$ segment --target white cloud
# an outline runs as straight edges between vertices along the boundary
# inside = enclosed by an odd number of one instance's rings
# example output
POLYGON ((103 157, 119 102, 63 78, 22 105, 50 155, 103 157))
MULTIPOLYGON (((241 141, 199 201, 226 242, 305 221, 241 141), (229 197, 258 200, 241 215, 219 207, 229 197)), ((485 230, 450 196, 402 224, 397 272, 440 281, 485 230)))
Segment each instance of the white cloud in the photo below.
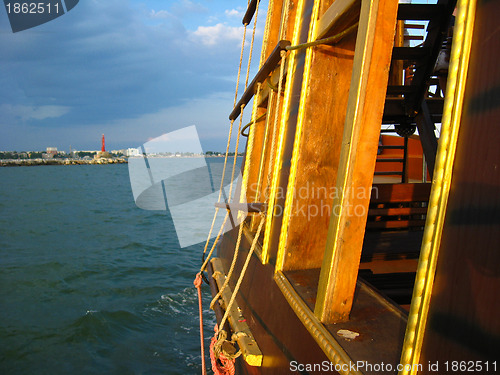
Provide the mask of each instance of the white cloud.
POLYGON ((243 27, 234 27, 219 23, 213 26, 199 26, 195 32, 191 32, 190 39, 193 41, 199 41, 203 44, 207 46, 212 46, 223 43, 241 41, 244 29, 243 27))
POLYGON ((151 11, 149 15, 151 19, 167 19, 172 17, 172 16, 168 11, 164 10, 155 11, 154 9, 152 10, 151 11))
POLYGON ((230 9, 232 10, 225 10, 225 15, 229 17, 242 17, 243 15, 243 13, 235 9, 230 9))

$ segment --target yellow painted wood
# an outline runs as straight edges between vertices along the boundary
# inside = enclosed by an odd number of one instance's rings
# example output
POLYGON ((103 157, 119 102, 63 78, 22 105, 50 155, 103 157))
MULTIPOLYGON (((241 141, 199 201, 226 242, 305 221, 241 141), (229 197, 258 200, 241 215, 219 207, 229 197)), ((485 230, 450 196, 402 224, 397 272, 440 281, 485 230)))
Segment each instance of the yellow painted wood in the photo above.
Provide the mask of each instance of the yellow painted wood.
POLYGON ((433 182, 417 272, 401 359, 401 363, 408 366, 398 373, 401 375, 413 375, 417 373, 418 366, 427 320, 441 238, 446 211, 460 125, 465 87, 468 69, 476 7, 476 0, 459 0, 456 19, 444 109, 441 132, 436 159, 433 182))
POLYGON ((334 28, 339 20, 349 12, 355 11, 354 12, 358 13, 359 6, 360 0, 335 0, 330 6, 324 13, 318 21, 318 25, 316 29, 314 40, 323 38, 329 34, 334 28))
POLYGON ((337 208, 331 216, 322 266, 315 309, 315 314, 324 323, 332 323, 348 319, 352 305, 363 240, 371 188, 377 153, 380 125, 382 118, 386 88, 396 25, 398 0, 363 0, 362 2, 349 98, 336 183, 337 194, 333 201, 333 207, 337 208), (366 195, 353 194, 355 189, 365 189, 366 195))
MULTIPOLYGON (((262 255, 264 263, 268 263, 270 258, 271 244, 271 239, 275 230, 280 230, 274 228, 275 203, 279 189, 278 182, 283 160, 283 145, 287 124, 287 120, 284 114, 288 113, 291 98, 292 86, 290 82, 295 78, 295 66, 296 52, 291 52, 285 61, 286 67, 283 64, 283 74, 286 74, 282 81, 287 83, 281 92, 283 92, 283 98, 277 98, 277 102, 281 102, 277 109, 279 113, 276 132, 277 136, 275 147, 271 147, 271 155, 274 155, 271 163, 272 167, 269 186, 264 187, 269 191, 268 201, 268 210, 266 216, 262 255)), ((300 39, 300 34, 304 9, 304 0, 300 0, 296 3, 292 3, 288 2, 283 11, 281 37, 286 38, 293 30, 292 44, 297 44, 300 39)))
MULTIPOLYGON (((307 48, 306 52, 300 100, 296 105, 298 113, 285 206, 281 229, 276 269, 281 270, 320 268, 322 262, 332 202, 331 189, 335 183, 351 77, 355 46, 355 32, 332 45, 324 45, 307 48)), ((312 11, 312 19, 307 39, 313 42, 321 15, 328 8, 330 1, 317 1, 312 11)))

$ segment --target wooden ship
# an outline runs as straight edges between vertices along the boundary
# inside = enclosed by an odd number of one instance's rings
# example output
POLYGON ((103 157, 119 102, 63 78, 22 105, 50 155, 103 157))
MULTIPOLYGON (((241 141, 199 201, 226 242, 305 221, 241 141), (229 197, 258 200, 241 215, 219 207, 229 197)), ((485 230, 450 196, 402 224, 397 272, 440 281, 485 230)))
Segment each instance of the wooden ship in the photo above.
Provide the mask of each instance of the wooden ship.
MULTIPOLYGON (((203 266, 214 298, 212 305, 220 328, 212 343, 212 359, 217 367, 232 359, 236 374, 431 374, 496 373, 500 364, 500 166, 500 105, 499 32, 500 2, 483 0, 439 0, 433 4, 400 3, 396 0, 269 0, 259 71, 236 100, 230 116, 231 129, 239 127, 238 142, 246 142, 241 195, 220 198, 215 213, 230 219, 229 211, 241 211, 242 222, 226 232, 215 227, 216 241, 206 241, 203 266), (243 110, 252 112, 252 121, 242 130, 243 110), (413 29, 422 30, 422 40, 415 41, 413 29)), ((259 1, 250 0, 243 24, 253 26, 258 15, 259 1)))

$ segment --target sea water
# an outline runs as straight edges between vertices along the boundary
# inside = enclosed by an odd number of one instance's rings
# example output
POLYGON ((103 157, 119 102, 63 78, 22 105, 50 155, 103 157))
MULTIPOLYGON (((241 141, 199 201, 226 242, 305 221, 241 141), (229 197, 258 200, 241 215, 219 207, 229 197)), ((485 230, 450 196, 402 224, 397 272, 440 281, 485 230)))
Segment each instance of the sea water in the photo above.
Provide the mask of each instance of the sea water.
MULTIPOLYGON (((199 339, 198 302, 193 280, 201 262, 202 243, 181 250, 169 212, 141 210, 135 205, 130 185, 127 165, 86 165, 80 166, 47 166, 0 168, 0 374, 194 374, 202 372, 199 339)), ((214 323, 213 312, 208 310, 209 290, 204 285, 205 335, 211 335, 214 323)))

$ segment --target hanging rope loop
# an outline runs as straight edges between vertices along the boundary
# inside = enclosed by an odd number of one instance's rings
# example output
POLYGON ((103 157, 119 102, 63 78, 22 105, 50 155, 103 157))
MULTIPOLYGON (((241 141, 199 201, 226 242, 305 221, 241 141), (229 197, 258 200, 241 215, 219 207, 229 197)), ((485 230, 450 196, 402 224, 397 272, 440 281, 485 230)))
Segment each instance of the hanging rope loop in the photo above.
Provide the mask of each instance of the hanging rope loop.
POLYGON ((195 280, 192 282, 197 290, 198 294, 199 310, 200 332, 201 355, 202 361, 202 375, 207 375, 206 369, 204 343, 203 320, 202 301, 201 286, 203 282, 202 278, 202 274, 200 271, 196 276, 195 280))

